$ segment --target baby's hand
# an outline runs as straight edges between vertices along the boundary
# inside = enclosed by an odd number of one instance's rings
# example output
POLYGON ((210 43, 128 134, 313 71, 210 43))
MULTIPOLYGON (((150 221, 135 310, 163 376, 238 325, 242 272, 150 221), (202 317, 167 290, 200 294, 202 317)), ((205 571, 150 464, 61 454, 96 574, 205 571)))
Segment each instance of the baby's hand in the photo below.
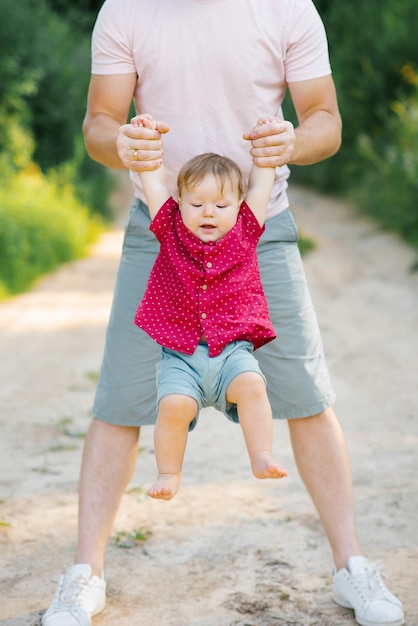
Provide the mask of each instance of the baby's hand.
POLYGON ((132 118, 130 122, 132 126, 137 127, 144 127, 153 130, 157 130, 157 123, 150 114, 140 114, 132 118))
POLYGON ((255 123, 254 128, 256 128, 262 126, 266 124, 282 122, 277 117, 271 116, 265 116, 258 119, 256 125, 255 123))

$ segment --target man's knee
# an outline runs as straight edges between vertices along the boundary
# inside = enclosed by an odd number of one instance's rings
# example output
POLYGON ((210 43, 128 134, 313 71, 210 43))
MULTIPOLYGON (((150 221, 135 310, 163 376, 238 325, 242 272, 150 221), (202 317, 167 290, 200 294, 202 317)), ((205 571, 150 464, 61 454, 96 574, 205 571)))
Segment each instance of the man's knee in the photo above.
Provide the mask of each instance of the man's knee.
POLYGON ((98 441, 137 441, 139 437, 140 428, 135 426, 127 426, 119 424, 114 424, 106 422, 94 417, 89 428, 88 436, 90 439, 94 439, 98 441))

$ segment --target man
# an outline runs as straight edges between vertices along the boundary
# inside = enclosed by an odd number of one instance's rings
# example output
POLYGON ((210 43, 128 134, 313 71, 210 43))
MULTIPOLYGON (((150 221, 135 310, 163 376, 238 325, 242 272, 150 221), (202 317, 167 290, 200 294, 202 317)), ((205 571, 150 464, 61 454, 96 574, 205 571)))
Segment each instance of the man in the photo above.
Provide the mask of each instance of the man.
POLYGON ((85 626, 105 605, 104 552, 119 502, 135 466, 140 426, 155 422, 155 364, 159 357, 159 349, 132 321, 158 249, 149 228, 149 217, 137 171, 155 168, 161 155, 159 137, 164 132, 164 159, 172 192, 179 167, 192 156, 208 151, 228 154, 248 174, 251 164, 246 141, 252 141, 252 154, 259 166, 275 166, 277 173, 266 221, 266 229, 258 248, 261 274, 277 339, 255 353, 266 376, 274 416, 287 419, 297 466, 322 520, 334 557, 334 599, 343 606, 354 609, 357 622, 365 626, 400 626, 405 622, 401 603, 385 587, 377 567, 362 556, 356 535, 350 469, 343 435, 332 406, 335 399, 324 360, 321 340, 297 248, 297 232, 287 204, 288 164, 308 165, 334 155, 341 143, 341 124, 323 25, 311 0, 125 0, 105 0, 93 33, 93 64, 84 129, 86 147, 91 157, 109 168, 129 168, 136 197, 128 220, 92 423, 85 442, 80 484, 79 539, 74 564, 61 579, 53 602, 43 618, 44 626, 85 626), (149 113, 160 122, 155 131, 126 124, 133 97, 137 113, 149 113), (281 103, 288 88, 298 117, 297 129, 282 119, 281 103), (276 120, 250 131, 239 141, 257 116, 276 116, 276 120))

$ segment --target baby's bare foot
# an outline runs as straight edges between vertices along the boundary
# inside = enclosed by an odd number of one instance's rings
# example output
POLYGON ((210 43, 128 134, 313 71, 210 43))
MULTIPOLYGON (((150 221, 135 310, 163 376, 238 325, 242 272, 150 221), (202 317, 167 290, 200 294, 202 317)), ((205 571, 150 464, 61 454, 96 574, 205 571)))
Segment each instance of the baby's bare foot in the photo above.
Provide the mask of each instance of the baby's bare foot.
POLYGON ((180 482, 181 477, 181 473, 177 474, 159 474, 157 481, 147 490, 147 494, 151 497, 157 499, 171 500, 176 494, 178 490, 180 482))
POLYGON ((254 476, 261 479, 270 478, 279 479, 287 476, 288 474, 287 470, 278 464, 276 462, 269 453, 260 452, 262 453, 254 455, 251 461, 252 469, 254 476))

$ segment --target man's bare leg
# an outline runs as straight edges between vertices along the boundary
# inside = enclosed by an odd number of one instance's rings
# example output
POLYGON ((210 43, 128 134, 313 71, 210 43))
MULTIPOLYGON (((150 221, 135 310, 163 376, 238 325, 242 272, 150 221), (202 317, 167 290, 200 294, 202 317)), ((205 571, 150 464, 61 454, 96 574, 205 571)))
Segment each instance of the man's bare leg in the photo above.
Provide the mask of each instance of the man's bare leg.
POLYGON ((139 428, 135 427, 116 426, 93 419, 85 441, 80 477, 79 496, 79 525, 78 546, 75 557, 75 563, 85 563, 91 566, 93 575, 101 576, 104 568, 104 554, 113 523, 124 491, 134 471, 137 459, 139 428))
POLYGON ((331 547, 336 568, 346 567, 349 557, 362 554, 357 538, 354 510, 354 500, 351 473, 344 436, 341 428, 333 409, 329 408, 322 413, 315 416, 288 421, 291 439, 295 458, 302 479, 317 509, 331 547))

